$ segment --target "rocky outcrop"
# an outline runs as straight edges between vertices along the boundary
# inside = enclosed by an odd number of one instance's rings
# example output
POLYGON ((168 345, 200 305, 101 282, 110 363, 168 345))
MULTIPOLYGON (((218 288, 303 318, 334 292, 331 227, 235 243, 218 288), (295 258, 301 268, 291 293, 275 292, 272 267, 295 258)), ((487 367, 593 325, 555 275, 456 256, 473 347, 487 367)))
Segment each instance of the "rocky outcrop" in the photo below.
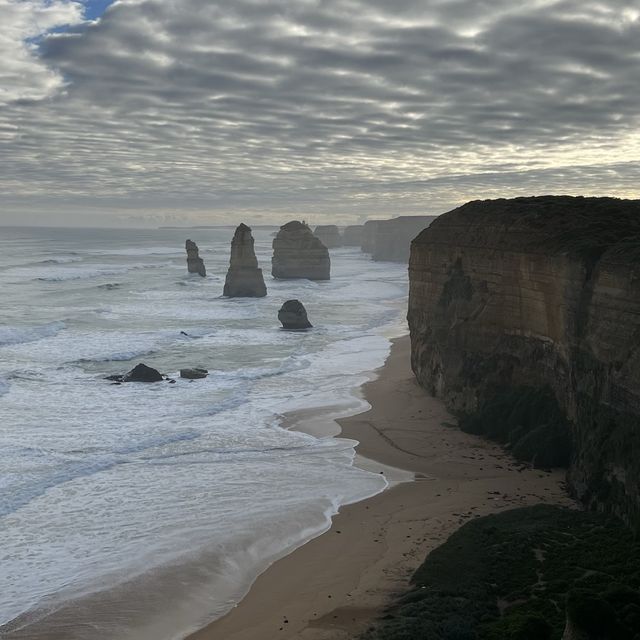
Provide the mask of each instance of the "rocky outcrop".
POLYGON ((194 242, 187 238, 185 246, 187 254, 187 265, 189 273, 196 273, 203 277, 206 277, 206 269, 203 261, 199 254, 199 249, 195 242, 194 242))
POLYGON ((386 220, 376 221, 373 245, 371 250, 373 261, 387 261, 408 263, 409 259, 411 242, 419 233, 433 222, 436 216, 404 216, 386 220))
POLYGON ((262 271, 258 266, 254 248, 254 241, 250 227, 241 223, 236 229, 231 245, 230 265, 226 277, 223 295, 229 297, 265 297, 267 293, 262 271))
POLYGON ((314 235, 321 240, 321 241, 328 249, 337 248, 342 246, 342 238, 339 230, 336 225, 317 225, 314 231, 314 235))
POLYGON ((186 368, 180 370, 180 377, 184 379, 191 379, 189 380, 198 379, 205 379, 208 375, 208 370, 201 368, 186 368))
POLYGON ((123 376, 122 382, 158 382, 164 379, 161 373, 155 369, 148 366, 143 363, 140 363, 123 376))
POLYGON ((312 280, 330 280, 330 259, 328 251, 324 244, 315 236, 306 224, 298 221, 291 221, 281 227, 273 242, 272 274, 275 278, 284 279, 306 278, 312 280))
POLYGON ((379 221, 377 220, 369 220, 364 223, 362 232, 361 251, 363 252, 372 254, 374 250, 376 241, 377 228, 379 221))
POLYGON ((546 196, 534 198, 471 202, 438 218, 412 242, 409 270, 410 290, 408 317, 412 344, 412 366, 419 383, 465 419, 476 432, 493 435, 534 459, 556 449, 559 443, 571 443, 569 481, 576 495, 588 505, 614 512, 636 525, 640 524, 640 246, 640 201, 546 196))
POLYGON ((363 237, 364 225, 349 225, 343 230, 342 237, 342 242, 343 246, 361 246, 363 241, 363 237))
POLYGON ((306 310, 303 304, 298 300, 287 300, 278 312, 278 319, 282 324, 284 329, 291 330, 302 330, 312 328, 312 325, 308 319, 306 310))

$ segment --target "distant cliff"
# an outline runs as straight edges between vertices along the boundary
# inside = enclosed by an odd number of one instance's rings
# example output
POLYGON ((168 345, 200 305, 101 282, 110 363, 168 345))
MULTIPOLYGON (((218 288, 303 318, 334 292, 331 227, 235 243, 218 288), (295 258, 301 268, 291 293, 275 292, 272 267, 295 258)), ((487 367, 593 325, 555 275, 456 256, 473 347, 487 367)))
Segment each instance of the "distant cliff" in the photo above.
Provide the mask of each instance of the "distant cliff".
POLYGON ((534 198, 472 202, 439 217, 413 241, 411 248, 409 318, 412 347, 412 366, 419 383, 460 415, 463 428, 507 442, 517 456, 543 466, 567 461, 572 489, 587 504, 616 513, 638 526, 640 515, 640 201, 545 196, 534 198))
POLYGON ((372 254, 372 258, 376 261, 388 261, 408 263, 409 258, 411 241, 434 220, 435 216, 402 216, 392 219, 371 221, 365 222, 362 250, 372 254))

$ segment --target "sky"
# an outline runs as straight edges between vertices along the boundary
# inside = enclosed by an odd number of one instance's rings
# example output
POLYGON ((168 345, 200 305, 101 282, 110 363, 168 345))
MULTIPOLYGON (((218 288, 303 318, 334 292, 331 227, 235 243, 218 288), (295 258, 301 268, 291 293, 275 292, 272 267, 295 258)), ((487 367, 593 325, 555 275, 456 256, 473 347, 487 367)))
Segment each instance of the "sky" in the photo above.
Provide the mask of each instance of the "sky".
POLYGON ((236 223, 280 223, 298 216, 315 223, 353 224, 369 218, 441 213, 469 200, 551 193, 640 197, 640 0, 189 0, 0 0, 0 224, 143 226, 236 223))

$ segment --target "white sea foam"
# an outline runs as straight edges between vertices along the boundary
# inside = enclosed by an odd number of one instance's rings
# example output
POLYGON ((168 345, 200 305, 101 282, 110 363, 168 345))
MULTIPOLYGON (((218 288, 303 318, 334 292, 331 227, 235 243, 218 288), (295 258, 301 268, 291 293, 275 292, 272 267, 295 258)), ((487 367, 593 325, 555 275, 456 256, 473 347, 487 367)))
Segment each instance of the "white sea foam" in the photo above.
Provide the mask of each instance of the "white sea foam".
POLYGON ((34 326, 0 326, 0 346, 7 345, 11 345, 34 342, 56 335, 66 327, 65 322, 58 321, 34 326))
MULTIPOLYGON (((228 263, 229 231, 203 231, 197 238, 212 277, 191 279, 188 286, 175 286, 186 270, 182 261, 166 262, 173 253, 183 256, 184 231, 176 231, 174 241, 165 245, 170 232, 124 232, 104 240, 93 232, 66 232, 58 248, 55 238, 45 244, 48 254, 32 255, 34 262, 82 251, 83 262, 10 268, 2 273, 11 325, 0 328, 0 398, 3 475, 0 484, 0 545, 5 559, 0 577, 0 624, 45 604, 55 609, 70 598, 143 577, 151 569, 155 580, 178 570, 190 586, 143 615, 157 640, 180 635, 181 629, 224 613, 245 591, 265 565, 325 529, 339 505, 380 491, 386 485, 382 477, 353 467, 353 442, 282 430, 279 416, 290 410, 322 405, 355 411, 364 404, 351 393, 384 361, 390 347, 386 336, 404 315, 407 270, 401 265, 375 265, 357 251, 343 250, 333 261, 331 282, 266 280, 270 295, 262 299, 227 299, 220 297, 228 263), (124 372, 140 360, 176 377, 176 383, 111 385, 103 376, 124 372), (287 298, 303 299, 315 330, 295 334, 280 330, 276 311, 287 298), (126 274, 122 286, 110 289, 72 283, 79 270, 87 278, 126 274), (179 368, 205 366, 210 377, 193 381, 177 378, 179 368), (174 617, 178 601, 189 620, 174 617), (157 610, 171 610, 172 620, 164 620, 157 610)), ((91 631, 90 640, 140 638, 132 619, 143 612, 128 607, 132 626, 123 618, 117 630, 91 631)), ((256 233, 256 245, 262 266, 268 259, 271 236, 256 233)), ((2 257, 8 265, 25 252, 19 242, 2 257)), ((142 591, 161 595, 167 591, 156 587, 142 591)))

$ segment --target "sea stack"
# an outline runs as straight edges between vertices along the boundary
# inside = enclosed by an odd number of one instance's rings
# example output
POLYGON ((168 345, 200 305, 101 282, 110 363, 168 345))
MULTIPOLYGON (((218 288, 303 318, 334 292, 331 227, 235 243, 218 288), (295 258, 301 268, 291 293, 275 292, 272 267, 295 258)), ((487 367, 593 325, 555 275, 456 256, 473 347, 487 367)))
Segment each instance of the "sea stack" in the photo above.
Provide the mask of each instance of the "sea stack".
POLYGON ((242 222, 236 229, 231 245, 230 265, 227 274, 223 292, 224 297, 265 297, 267 293, 262 271, 258 266, 254 248, 254 241, 250 228, 242 222))
POLYGON ((342 235, 342 242, 343 246, 361 246, 363 238, 364 225, 350 225, 345 228, 342 235))
POLYGON ((293 299, 285 302, 278 313, 278 319, 282 324, 284 329, 289 330, 302 330, 312 328, 312 326, 308 319, 307 313, 303 304, 298 300, 293 299))
POLYGON ((328 249, 337 248, 342 246, 342 239, 338 227, 335 225, 317 225, 314 231, 314 235, 321 240, 321 241, 328 249))
POLYGON ((206 277, 206 271, 204 263, 201 257, 199 257, 199 250, 197 244, 189 239, 187 239, 185 247, 187 254, 187 264, 189 273, 196 273, 203 277, 206 277))
POLYGON ((363 253, 373 253, 375 246, 377 227, 380 221, 376 220, 367 220, 363 226, 362 232, 361 249, 363 253))
POLYGON ((304 278, 312 280, 330 280, 330 259, 328 250, 321 240, 316 237, 305 223, 298 221, 291 221, 281 227, 273 242, 272 274, 275 279, 287 279, 304 278))

